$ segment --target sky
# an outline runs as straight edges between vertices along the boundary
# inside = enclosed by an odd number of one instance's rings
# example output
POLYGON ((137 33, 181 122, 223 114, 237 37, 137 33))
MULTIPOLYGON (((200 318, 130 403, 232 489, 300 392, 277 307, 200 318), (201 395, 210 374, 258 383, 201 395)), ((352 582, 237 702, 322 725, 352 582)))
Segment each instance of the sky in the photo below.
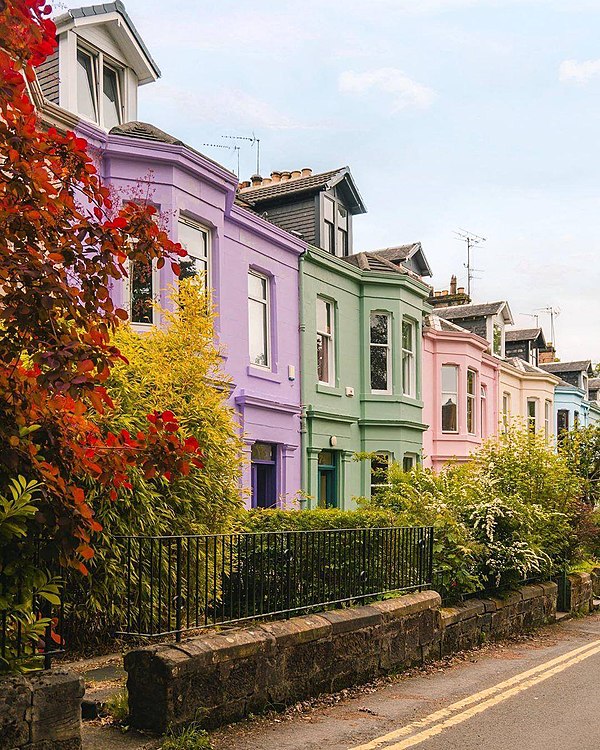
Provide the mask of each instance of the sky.
MULTIPOLYGON (((256 153, 249 141, 232 141, 222 136, 260 137, 260 173, 309 167, 318 172, 348 165, 369 212, 354 219, 354 250, 360 251, 420 241, 431 266, 435 289, 447 289, 452 272, 465 283, 466 248, 454 234, 463 228, 487 239, 474 253, 474 302, 507 300, 517 324, 532 328, 537 310, 556 307, 556 343, 560 359, 600 359, 600 0, 252 0, 160 0, 125 0, 126 8, 162 72, 162 79, 139 90, 139 119, 155 124, 236 171, 238 153, 222 147, 240 143, 240 180, 256 172, 256 153)), ((550 317, 541 311, 539 319, 550 339, 550 317)))

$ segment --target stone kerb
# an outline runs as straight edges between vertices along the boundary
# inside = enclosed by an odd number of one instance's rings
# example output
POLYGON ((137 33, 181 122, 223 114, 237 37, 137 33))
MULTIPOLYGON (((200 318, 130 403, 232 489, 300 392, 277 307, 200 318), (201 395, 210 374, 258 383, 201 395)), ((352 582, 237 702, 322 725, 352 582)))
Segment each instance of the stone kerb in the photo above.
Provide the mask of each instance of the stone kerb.
POLYGON ((84 692, 83 678, 65 671, 56 669, 32 674, 27 676, 9 676, 0 678, 0 749, 5 750, 79 750, 81 746, 81 703, 84 692))

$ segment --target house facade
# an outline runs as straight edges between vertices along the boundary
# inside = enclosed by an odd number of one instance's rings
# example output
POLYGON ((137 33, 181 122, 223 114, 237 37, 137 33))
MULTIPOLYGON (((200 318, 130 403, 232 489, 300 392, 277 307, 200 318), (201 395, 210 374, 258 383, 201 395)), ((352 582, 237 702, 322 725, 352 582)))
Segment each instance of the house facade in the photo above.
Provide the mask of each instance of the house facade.
POLYGON ((592 379, 593 371, 590 360, 570 362, 553 362, 540 365, 542 369, 556 376, 558 380, 555 391, 554 417, 556 434, 559 438, 562 432, 598 423, 598 405, 594 400, 590 400, 589 384, 592 379))
POLYGON ((517 357, 502 360, 500 370, 499 395, 499 419, 501 427, 506 429, 511 425, 519 427, 527 427, 530 431, 544 435, 550 443, 555 436, 554 408, 555 388, 559 382, 559 378, 517 357))
POLYGON ((466 461, 485 439, 497 433, 498 427, 499 382, 500 360, 490 354, 487 340, 470 332, 451 322, 432 314, 426 318, 423 340, 423 418, 428 427, 423 436, 423 465, 438 470, 448 463, 466 461))
MULTIPOLYGON (((246 459, 242 484, 247 490, 248 504, 274 508, 299 492, 301 483, 300 416, 299 306, 298 302, 299 258, 307 244, 236 202, 238 183, 236 176, 199 152, 149 124, 136 121, 138 86, 158 78, 159 72, 120 1, 71 11, 56 19, 59 43, 58 53, 38 74, 46 120, 63 122, 85 137, 96 154, 99 171, 104 183, 111 187, 116 199, 146 200, 156 206, 171 238, 184 246, 189 254, 182 264, 182 277, 201 276, 217 312, 216 334, 223 353, 223 368, 232 379, 230 401, 237 414, 244 440, 246 459)), ((169 305, 170 288, 178 282, 168 264, 160 270, 130 267, 128 281, 113 287, 114 301, 129 311, 132 325, 142 333, 162 321, 154 303, 169 305)))
POLYGON ((356 497, 369 497, 377 484, 377 469, 393 460, 408 468, 420 460, 424 425, 422 417, 422 327, 428 288, 421 280, 404 268, 372 253, 360 253, 343 260, 319 248, 310 247, 301 259, 301 316, 303 379, 302 397, 304 408, 303 443, 303 486, 308 494, 308 506, 352 508, 356 497), (355 460, 359 453, 377 454, 365 460, 355 460))

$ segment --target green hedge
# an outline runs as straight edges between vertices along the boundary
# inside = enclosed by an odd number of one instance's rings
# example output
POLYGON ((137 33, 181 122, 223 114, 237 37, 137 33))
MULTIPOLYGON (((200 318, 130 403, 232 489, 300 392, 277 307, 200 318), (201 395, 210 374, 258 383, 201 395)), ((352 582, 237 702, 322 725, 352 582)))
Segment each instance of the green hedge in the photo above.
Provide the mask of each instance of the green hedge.
POLYGON ((296 531, 365 528, 384 528, 398 525, 395 512, 382 508, 365 508, 352 511, 346 511, 335 509, 290 510, 252 509, 241 514, 239 531, 257 532, 268 531, 296 531))

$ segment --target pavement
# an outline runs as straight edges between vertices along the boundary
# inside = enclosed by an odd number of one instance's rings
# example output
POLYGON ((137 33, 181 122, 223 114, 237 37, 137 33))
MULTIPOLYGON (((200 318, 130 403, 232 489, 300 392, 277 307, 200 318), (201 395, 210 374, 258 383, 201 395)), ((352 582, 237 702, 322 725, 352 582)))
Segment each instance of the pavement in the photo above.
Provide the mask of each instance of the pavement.
MULTIPOLYGON (((381 679, 369 685, 292 706, 283 714, 273 713, 221 729, 210 735, 215 750, 403 750, 412 747, 431 750, 600 750, 600 617, 599 613, 538 630, 532 635, 470 651, 395 677, 381 679)), ((160 747, 160 741, 93 722, 84 723, 84 750, 149 750, 160 747)))

